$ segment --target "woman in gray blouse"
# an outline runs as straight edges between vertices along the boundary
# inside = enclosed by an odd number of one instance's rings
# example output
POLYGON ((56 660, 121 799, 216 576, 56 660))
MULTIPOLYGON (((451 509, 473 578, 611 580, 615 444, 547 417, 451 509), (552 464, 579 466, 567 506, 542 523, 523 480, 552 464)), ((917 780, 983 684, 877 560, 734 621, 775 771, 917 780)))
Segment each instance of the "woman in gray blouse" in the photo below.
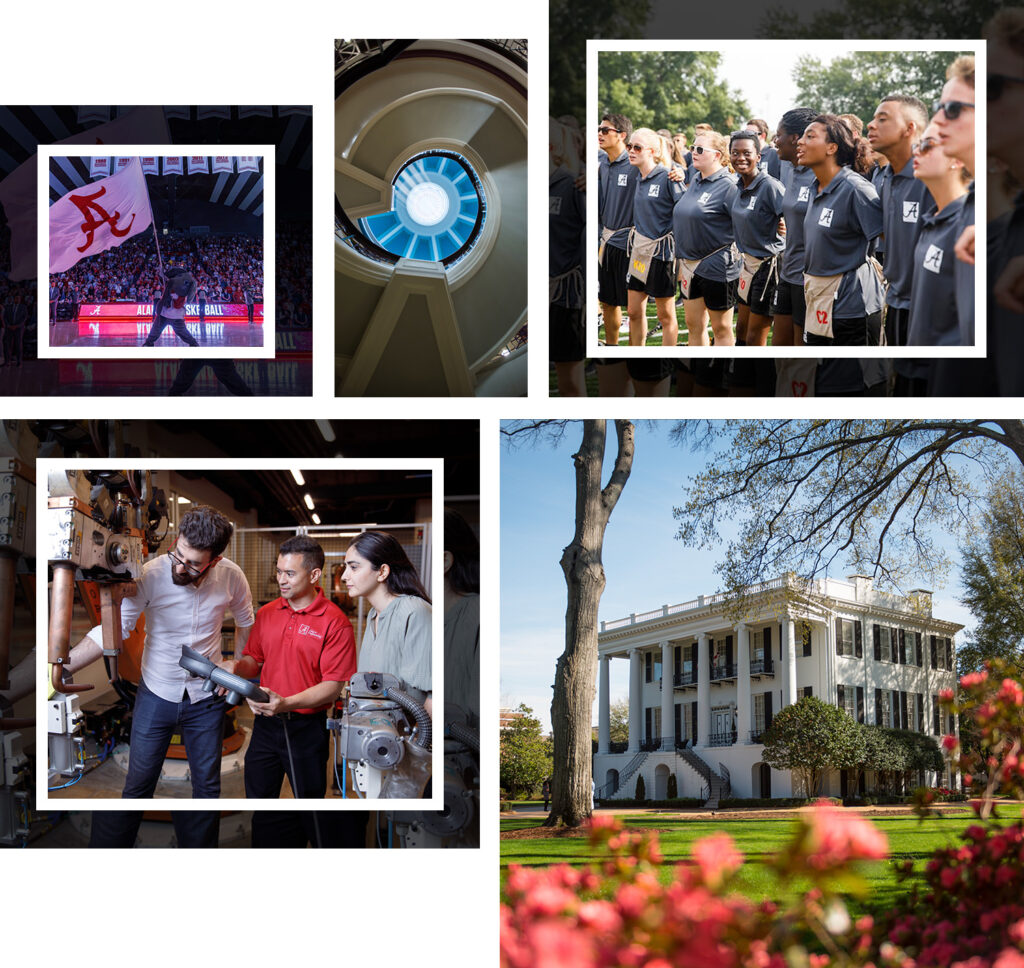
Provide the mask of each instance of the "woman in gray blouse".
POLYGON ((407 685, 409 694, 431 711, 431 609, 430 600, 415 569, 397 539, 388 532, 366 531, 353 540, 346 552, 343 579, 352 598, 364 598, 371 607, 360 646, 357 670, 387 673, 400 677, 407 685))

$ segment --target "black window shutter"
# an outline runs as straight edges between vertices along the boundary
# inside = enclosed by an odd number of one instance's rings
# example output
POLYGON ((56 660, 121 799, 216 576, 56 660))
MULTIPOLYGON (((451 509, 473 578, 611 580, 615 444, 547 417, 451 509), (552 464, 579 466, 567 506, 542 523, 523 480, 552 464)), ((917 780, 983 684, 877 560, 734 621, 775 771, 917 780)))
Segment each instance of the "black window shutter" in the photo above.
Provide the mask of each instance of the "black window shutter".
POLYGON ((840 709, 844 708, 845 688, 843 684, 837 684, 837 704, 840 709))
POLYGON ((673 654, 673 669, 674 675, 679 675, 682 670, 681 665, 682 647, 678 645, 674 647, 673 654))
POLYGON ((836 617, 835 622, 836 654, 838 655, 842 655, 842 619, 836 617))
POLYGON ((922 633, 918 631, 914 633, 915 637, 915 651, 916 665, 919 667, 923 667, 922 633))
POLYGON ((953 667, 952 662, 952 652, 951 639, 947 637, 945 640, 945 650, 946 670, 952 671, 953 667))
POLYGON ((729 634, 726 638, 726 663, 727 671, 730 672, 733 670, 733 636, 729 634))
POLYGON ((780 632, 779 639, 779 660, 781 663, 783 656, 783 637, 784 639, 783 631, 783 627, 780 622, 779 628, 780 632))
POLYGON ((677 743, 681 740, 683 734, 682 725, 682 704, 676 703, 674 706, 674 735, 677 743))
POLYGON ((934 694, 932 695, 933 711, 933 734, 938 736, 941 732, 941 713, 938 695, 934 694))
POLYGON ((931 663, 930 667, 934 669, 938 667, 937 660, 937 637, 934 635, 930 635, 930 657, 931 663))
POLYGON ((696 744, 698 740, 698 703, 694 701, 691 705, 691 734, 693 744, 696 744))
POLYGON ((875 701, 876 725, 883 726, 881 695, 882 697, 882 690, 876 687, 875 692, 875 701))
POLYGON ((909 724, 908 695, 906 691, 900 691, 899 696, 900 722, 900 728, 906 730, 909 724))
POLYGON ((859 686, 856 689, 857 713, 857 721, 863 724, 865 720, 864 688, 859 686))
POLYGON ((652 680, 652 664, 653 660, 652 653, 646 651, 645 656, 645 682, 650 683, 652 680))
POLYGON ((916 697, 916 720, 918 732, 925 732, 924 713, 923 694, 917 692, 916 697))
POLYGON ((900 660, 899 654, 897 629, 893 627, 888 628, 889 644, 889 652, 891 661, 895 664, 898 664, 900 660))
POLYGON ((652 739, 652 708, 648 707, 645 710, 645 736, 648 742, 652 739))
POLYGON ((879 624, 873 624, 873 638, 874 658, 877 662, 881 660, 881 630, 879 624))
POLYGON ((855 655, 858 659, 863 657, 863 635, 862 624, 860 620, 856 620, 854 624, 855 651, 855 655))
POLYGON ((767 626, 763 631, 763 651, 766 660, 770 660, 771 656, 772 637, 771 634, 772 630, 771 626, 767 626))
POLYGON ((772 718, 772 692, 768 692, 764 694, 765 698, 764 702, 765 708, 765 725, 766 729, 771 726, 772 718))
POLYGON ((901 664, 906 664, 907 660, 906 653, 906 633, 904 629, 900 628, 898 631, 898 638, 899 660, 901 664))

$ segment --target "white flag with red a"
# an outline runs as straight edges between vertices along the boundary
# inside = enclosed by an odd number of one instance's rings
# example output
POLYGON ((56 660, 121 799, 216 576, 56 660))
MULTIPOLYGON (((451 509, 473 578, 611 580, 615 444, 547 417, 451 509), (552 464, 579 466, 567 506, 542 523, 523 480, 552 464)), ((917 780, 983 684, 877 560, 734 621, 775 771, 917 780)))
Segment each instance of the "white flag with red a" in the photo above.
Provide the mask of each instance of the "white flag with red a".
POLYGON ((145 179, 139 158, 133 158, 128 166, 117 174, 70 191, 49 208, 49 269, 51 273, 64 272, 81 260, 119 245, 128 238, 140 233, 152 224, 153 218, 145 179))

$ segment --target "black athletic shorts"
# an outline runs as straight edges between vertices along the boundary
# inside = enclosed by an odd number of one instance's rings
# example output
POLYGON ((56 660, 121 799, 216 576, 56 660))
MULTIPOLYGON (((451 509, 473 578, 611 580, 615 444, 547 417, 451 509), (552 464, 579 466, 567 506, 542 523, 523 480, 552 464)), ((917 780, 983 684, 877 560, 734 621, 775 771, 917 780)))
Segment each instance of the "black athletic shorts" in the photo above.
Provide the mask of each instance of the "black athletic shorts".
POLYGON ((702 298, 709 310, 719 311, 734 308, 737 303, 738 280, 722 282, 709 280, 695 273, 691 282, 689 298, 693 299, 702 298))
POLYGON ((691 372, 695 383, 699 386, 721 390, 725 388, 725 374, 727 359, 702 357, 691 359, 691 372))
POLYGON ((749 298, 745 300, 740 297, 740 301, 749 305, 751 313, 763 316, 771 316, 773 299, 776 286, 770 280, 772 276, 772 264, 774 260, 769 258, 764 261, 758 269, 751 281, 749 289, 749 298))
POLYGON ((850 318, 836 318, 833 322, 833 338, 820 336, 804 331, 804 340, 806 345, 867 346, 876 346, 880 345, 881 327, 881 312, 877 312, 864 317, 850 318))
POLYGON ((663 298, 675 296, 676 281, 675 274, 675 261, 652 259, 646 282, 641 281, 631 274, 628 279, 628 290, 633 291, 643 292, 650 296, 656 298, 663 298))
POLYGON ((606 244, 604 250, 604 260, 598 266, 598 298, 601 303, 608 305, 624 307, 627 303, 627 293, 626 280, 629 268, 628 256, 625 250, 606 244))
POLYGON ((633 357, 627 359, 627 369, 630 376, 633 380, 649 382, 659 382, 675 373, 675 362, 672 358, 662 357, 655 359, 642 359, 633 357))
POLYGON ((578 362, 585 358, 585 344, 583 314, 582 308, 569 308, 552 304, 549 307, 549 357, 552 362, 561 363, 578 362))
POLYGON ((788 315, 792 317, 794 325, 803 327, 806 310, 806 305, 803 285, 780 280, 775 292, 772 308, 773 314, 788 315))

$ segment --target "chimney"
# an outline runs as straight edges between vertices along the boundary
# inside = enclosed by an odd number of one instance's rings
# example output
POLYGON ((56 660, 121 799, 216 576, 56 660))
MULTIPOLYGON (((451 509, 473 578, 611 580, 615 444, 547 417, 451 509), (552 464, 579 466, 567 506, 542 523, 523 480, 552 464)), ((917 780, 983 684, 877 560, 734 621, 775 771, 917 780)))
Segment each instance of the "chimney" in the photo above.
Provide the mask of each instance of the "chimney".
POLYGON ((867 602, 871 593, 873 584, 873 577, 865 575, 852 575, 847 577, 847 580, 854 585, 855 591, 855 600, 859 602, 867 602))
POLYGON ((923 617, 931 617, 932 613, 932 591, 924 589, 914 589, 909 592, 907 596, 911 609, 917 614, 923 617))

